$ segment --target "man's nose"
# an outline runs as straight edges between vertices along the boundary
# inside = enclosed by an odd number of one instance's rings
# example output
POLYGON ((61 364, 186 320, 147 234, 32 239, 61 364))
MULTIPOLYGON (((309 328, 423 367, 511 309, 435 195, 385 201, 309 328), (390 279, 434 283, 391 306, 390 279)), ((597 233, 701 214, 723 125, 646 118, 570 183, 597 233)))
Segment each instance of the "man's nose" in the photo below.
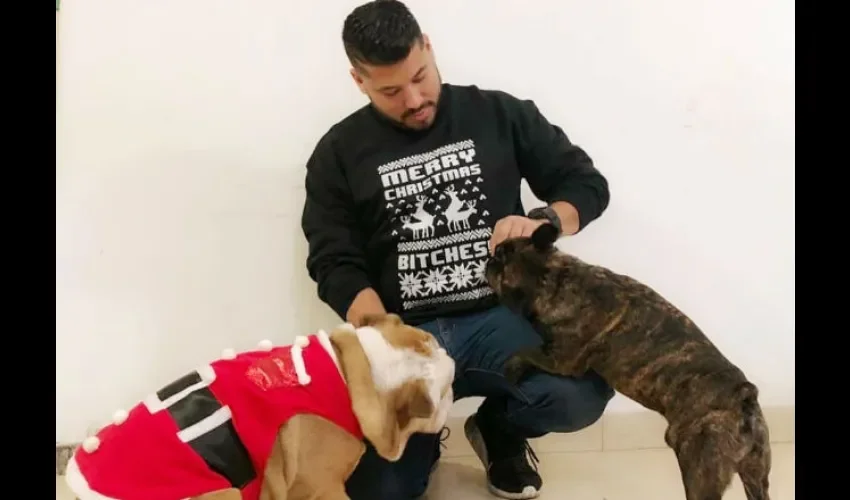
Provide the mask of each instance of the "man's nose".
POLYGON ((418 89, 414 88, 411 88, 406 91, 405 100, 405 105, 407 109, 412 110, 418 110, 422 106, 425 101, 418 89))

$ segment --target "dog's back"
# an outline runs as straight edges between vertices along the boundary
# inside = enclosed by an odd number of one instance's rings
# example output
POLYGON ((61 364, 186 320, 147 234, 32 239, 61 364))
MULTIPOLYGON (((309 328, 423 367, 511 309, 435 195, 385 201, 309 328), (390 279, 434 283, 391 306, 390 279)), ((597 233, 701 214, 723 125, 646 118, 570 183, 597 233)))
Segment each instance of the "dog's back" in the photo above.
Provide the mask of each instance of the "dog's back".
MULTIPOLYGON (((677 452, 688 500, 720 499, 737 471, 740 475, 749 500, 768 500, 768 475, 771 465, 769 432, 758 401, 758 389, 710 340, 690 318, 650 287, 632 278, 601 267, 588 265, 589 280, 584 283, 590 293, 588 300, 592 302, 607 294, 599 294, 598 288, 610 287, 615 300, 608 305, 624 307, 622 316, 601 341, 604 355, 590 361, 589 366, 611 382, 619 392, 664 415, 670 424, 664 440, 677 452)), ((585 310, 604 310, 590 307, 585 310)))
POLYGON ((676 452, 680 463, 688 500, 720 499, 735 472, 740 474, 749 500, 766 500, 770 465, 770 452, 768 430, 758 402, 758 389, 710 340, 690 318, 650 287, 628 276, 618 274, 606 268, 587 264, 577 260, 569 265, 570 284, 560 283, 560 294, 551 294, 549 301, 572 301, 576 313, 573 318, 559 313, 547 318, 544 308, 536 319, 548 330, 548 351, 554 359, 579 371, 591 369, 597 372, 619 392, 648 408, 663 414, 670 424, 665 439, 676 452))
POLYGON ((601 375, 620 393, 665 416, 695 407, 728 407, 736 405, 737 396, 732 389, 748 382, 744 373, 730 362, 690 318, 650 287, 628 276, 616 273, 606 268, 579 262, 571 265, 573 277, 579 281, 570 287, 570 297, 561 298, 556 295, 550 300, 570 300, 578 304, 576 317, 548 325, 554 344, 564 341, 564 337, 575 337, 576 324, 581 331, 579 335, 585 357, 580 364, 583 369, 592 369, 601 375))

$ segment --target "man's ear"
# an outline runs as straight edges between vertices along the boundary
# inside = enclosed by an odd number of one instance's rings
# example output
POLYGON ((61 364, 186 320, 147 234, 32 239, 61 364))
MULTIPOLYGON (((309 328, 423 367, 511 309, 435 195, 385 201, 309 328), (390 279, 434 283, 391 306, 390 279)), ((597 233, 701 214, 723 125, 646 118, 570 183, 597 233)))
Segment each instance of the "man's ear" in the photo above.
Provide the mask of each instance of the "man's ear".
POLYGON ((353 80, 359 89, 363 94, 367 94, 363 77, 357 68, 352 67, 350 70, 350 74, 353 80))
POLYGON ((535 247, 539 250, 545 250, 551 247, 556 242, 560 235, 558 229, 552 224, 547 222, 539 226, 531 235, 531 239, 535 247))

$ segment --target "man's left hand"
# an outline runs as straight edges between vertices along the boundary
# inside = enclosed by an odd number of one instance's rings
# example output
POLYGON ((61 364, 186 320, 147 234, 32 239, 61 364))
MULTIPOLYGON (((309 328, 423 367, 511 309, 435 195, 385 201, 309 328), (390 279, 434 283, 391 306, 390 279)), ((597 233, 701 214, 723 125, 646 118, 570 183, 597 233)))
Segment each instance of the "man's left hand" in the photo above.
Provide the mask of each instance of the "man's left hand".
POLYGON ((496 224, 489 243, 489 249, 492 256, 496 246, 504 240, 516 237, 528 237, 540 226, 547 221, 536 219, 531 219, 527 217, 515 215, 511 215, 500 219, 496 224))

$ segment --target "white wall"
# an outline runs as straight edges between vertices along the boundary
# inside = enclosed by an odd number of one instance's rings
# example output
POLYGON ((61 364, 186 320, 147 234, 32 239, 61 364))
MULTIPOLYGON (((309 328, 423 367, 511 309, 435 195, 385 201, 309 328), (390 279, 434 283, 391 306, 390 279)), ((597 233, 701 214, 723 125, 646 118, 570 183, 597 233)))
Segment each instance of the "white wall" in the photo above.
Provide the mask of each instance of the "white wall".
MULTIPOLYGON (((62 4, 57 107, 57 441, 73 441, 143 395, 227 347, 248 348, 264 337, 284 342, 307 329, 332 326, 338 320, 318 300, 304 268, 305 244, 299 228, 304 163, 317 138, 334 122, 364 102, 350 80, 339 37, 342 19, 361 0, 328 0, 299 14, 279 0, 144 0, 65 0, 62 4)), ((587 259, 630 273, 657 288, 693 316, 719 346, 760 385, 765 405, 794 403, 794 6, 792 1, 670 0, 572 2, 540 1, 530 10, 518 0, 408 0, 434 42, 442 74, 450 82, 500 88, 536 100, 547 116, 587 149, 610 180, 613 201, 604 217, 563 246, 587 259)), ((610 411, 636 410, 636 406, 618 397, 610 411)))

